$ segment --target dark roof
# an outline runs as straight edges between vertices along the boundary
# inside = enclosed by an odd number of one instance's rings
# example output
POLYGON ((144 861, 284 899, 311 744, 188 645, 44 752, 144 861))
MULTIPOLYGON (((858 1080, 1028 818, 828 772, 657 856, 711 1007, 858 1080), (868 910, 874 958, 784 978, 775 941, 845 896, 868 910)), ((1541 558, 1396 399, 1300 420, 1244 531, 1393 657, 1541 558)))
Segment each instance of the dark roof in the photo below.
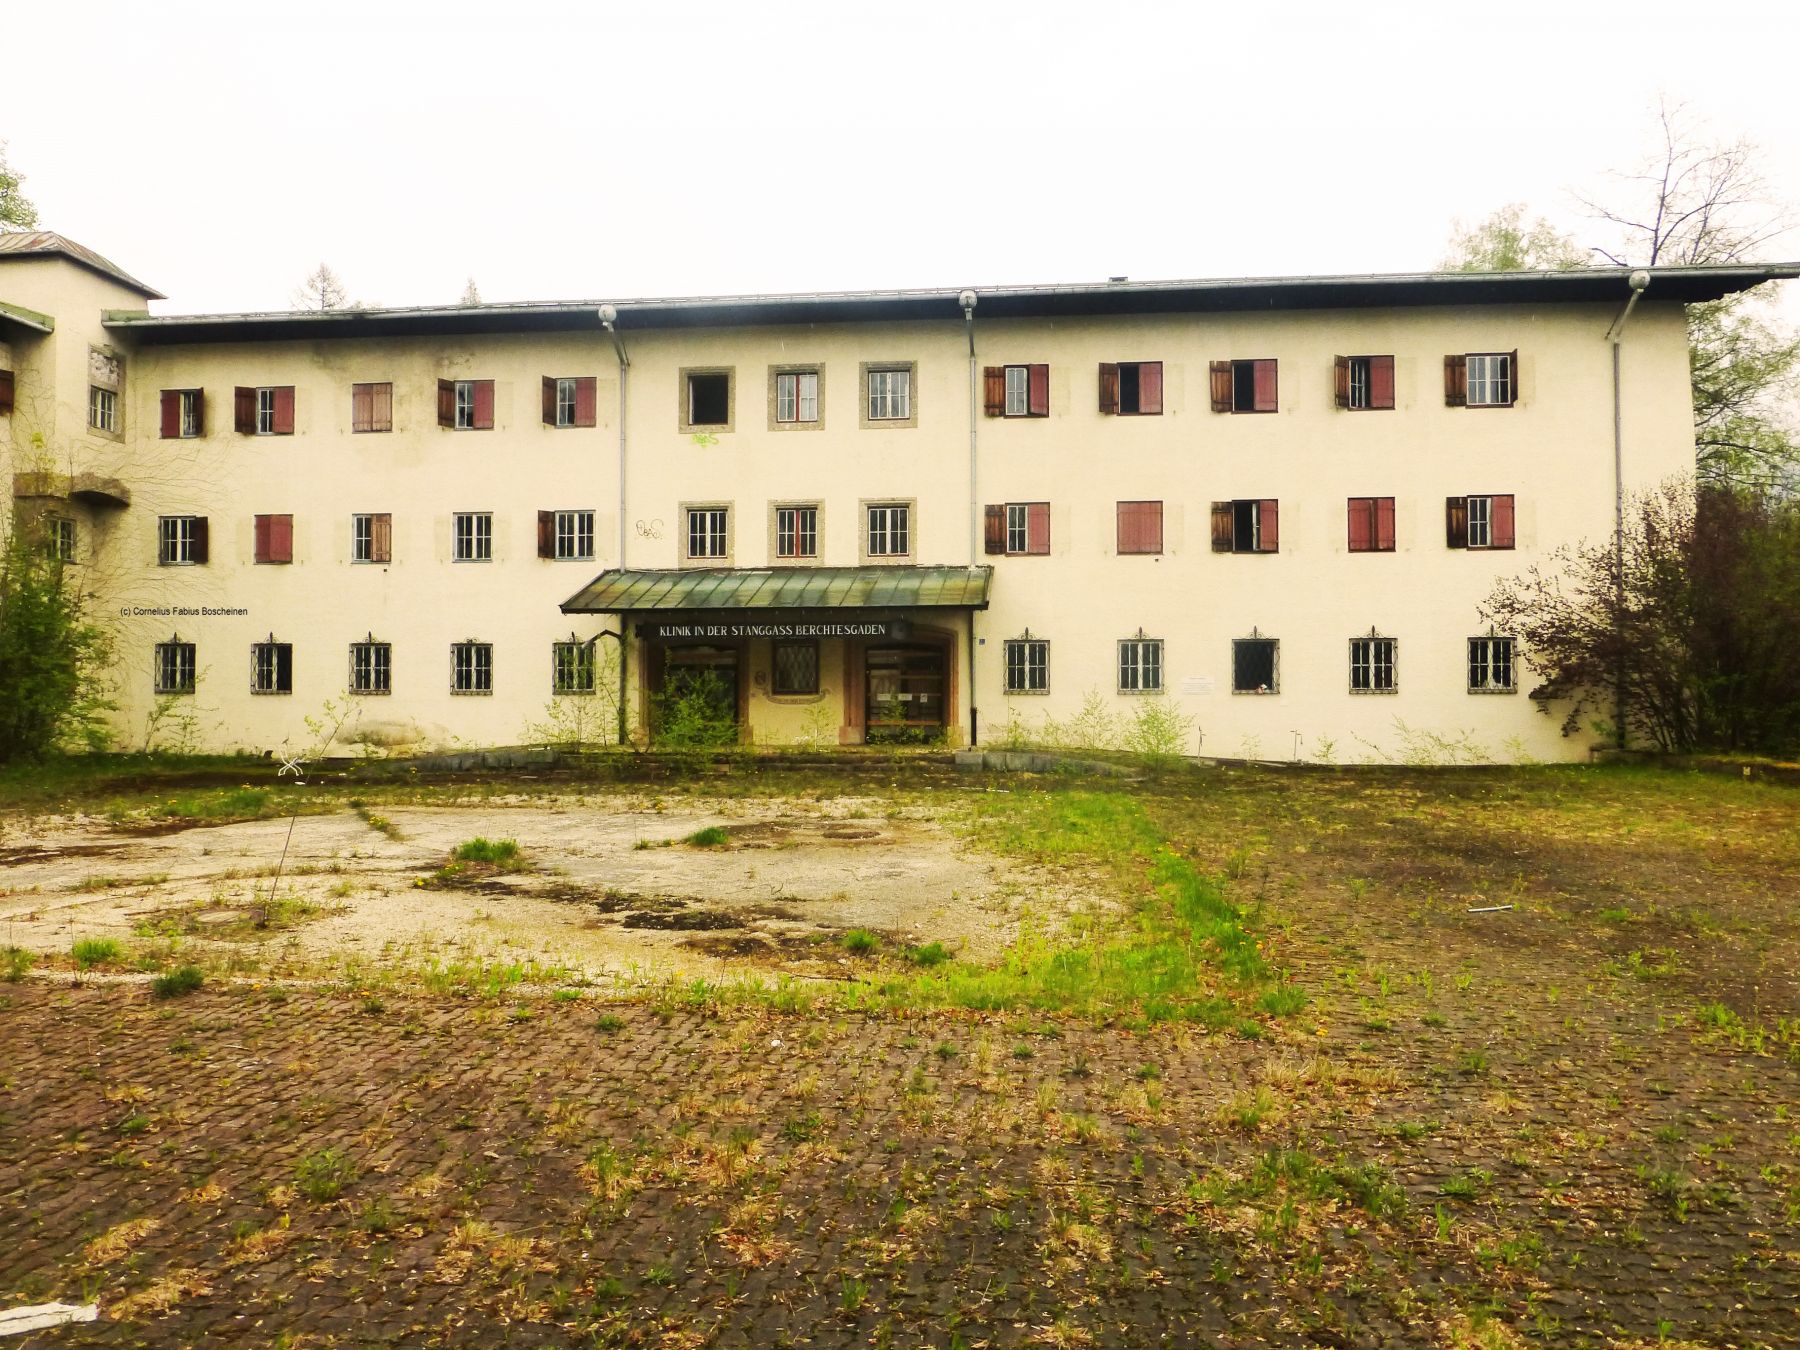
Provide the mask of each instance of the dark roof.
POLYGON ((560 607, 564 613, 632 613, 648 611, 695 611, 823 609, 986 608, 992 567, 910 566, 877 565, 860 567, 799 567, 748 569, 606 570, 560 607))
MULTIPOLYGON (((655 329, 916 320, 960 320, 962 290, 976 292, 978 319, 1511 304, 1621 303, 1628 297, 1630 269, 1608 267, 1559 272, 1441 273, 1090 283, 745 296, 571 301, 350 310, 159 316, 127 313, 109 314, 105 325, 145 343, 188 343, 544 331, 598 331, 600 304, 614 304, 620 331, 655 329)), ((1800 277, 1800 264, 1649 268, 1652 279, 1646 298, 1687 303, 1716 299, 1773 280, 1800 277)))
POLYGON ((17 256, 60 255, 118 282, 150 299, 166 299, 161 293, 138 280, 109 260, 90 249, 57 233, 46 231, 0 232, 0 261, 17 256))

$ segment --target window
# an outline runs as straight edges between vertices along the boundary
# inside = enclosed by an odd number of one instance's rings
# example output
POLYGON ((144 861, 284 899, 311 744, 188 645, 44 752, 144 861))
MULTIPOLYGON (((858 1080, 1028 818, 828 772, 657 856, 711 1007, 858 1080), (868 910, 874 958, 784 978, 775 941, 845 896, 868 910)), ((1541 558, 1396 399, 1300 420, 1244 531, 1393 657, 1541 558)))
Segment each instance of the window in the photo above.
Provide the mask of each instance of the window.
POLYGON ((681 432, 701 430, 731 430, 733 422, 733 372, 729 369, 694 370, 684 369, 681 373, 683 399, 680 422, 681 432))
POLYGON ((912 366, 902 367, 868 367, 866 371, 866 419, 871 422, 892 422, 909 421, 913 418, 911 392, 912 366))
POLYGON ((168 642, 157 644, 155 648, 154 692, 159 695, 193 695, 196 688, 196 644, 185 642, 177 637, 168 642))
POLYGON ((1510 637, 1483 637, 1468 639, 1469 693, 1511 693, 1516 691, 1516 683, 1514 639, 1510 637))
POLYGON ((1216 413, 1273 413, 1278 411, 1278 362, 1273 359, 1212 361, 1210 365, 1212 411, 1216 413))
POLYGON ((1277 640, 1254 637, 1233 641, 1233 692, 1244 694, 1274 694, 1278 692, 1278 664, 1279 644, 1277 640))
POLYGON ((494 380, 451 380, 439 379, 438 384, 438 426, 458 430, 488 430, 494 428, 494 380))
POLYGON ((1354 693, 1397 693, 1395 669, 1397 644, 1395 639, 1371 636, 1351 640, 1349 646, 1350 668, 1350 690, 1354 693))
POLYGON ((1159 640, 1138 638, 1127 640, 1121 640, 1118 644, 1119 691, 1125 693, 1154 693, 1162 691, 1163 642, 1159 640))
POLYGON ((88 422, 91 429, 110 435, 118 435, 121 431, 120 421, 122 410, 120 397, 123 386, 123 360, 108 351, 89 347, 89 377, 88 422))
POLYGON ((391 515, 386 513, 352 515, 351 559, 352 563, 366 563, 385 564, 391 562, 391 515))
POLYGON ((451 693, 456 694, 468 694, 483 695, 492 693, 492 644, 466 640, 451 646, 452 672, 451 693))
POLYGON ((911 549, 910 504, 898 503, 882 503, 866 505, 866 550, 869 558, 909 556, 911 549))
POLYGON ((1510 550, 1515 547, 1515 497, 1510 494, 1446 498, 1446 543, 1451 548, 1510 550))
POLYGON ((76 521, 69 518, 52 516, 46 519, 44 545, 46 554, 56 561, 70 563, 76 561, 77 531, 76 521))
POLYGON ((14 411, 15 395, 15 376, 13 371, 9 369, 0 369, 0 414, 10 414, 14 411))
POLYGON ((209 548, 208 518, 191 516, 169 516, 159 518, 159 564, 164 565, 200 565, 208 562, 209 548))
POLYGON ((777 557, 785 559, 818 557, 818 507, 812 505, 778 506, 775 512, 775 552, 777 557))
POLYGON ((1163 541, 1162 501, 1122 501, 1117 503, 1116 512, 1117 553, 1122 554, 1161 554, 1163 541))
POLYGON ((118 416, 118 395, 116 391, 90 385, 89 410, 89 424, 91 428, 110 434, 117 434, 119 429, 118 416))
POLYGON ((458 513, 454 516, 453 533, 453 561, 487 562, 492 560, 492 522, 490 513, 458 513))
POLYGON ((235 387, 234 392, 234 427, 237 433, 248 435, 288 435, 294 433, 295 413, 295 390, 290 386, 272 387, 235 387))
POLYGON ((1390 551, 1395 550, 1395 499, 1391 497, 1348 498, 1347 510, 1348 532, 1348 548, 1349 552, 1390 551))
POLYGON ((777 695, 812 695, 819 693, 819 649, 816 641, 777 641, 772 644, 772 692, 777 695))
POLYGON ((350 692, 356 694, 384 695, 391 693, 391 644, 370 639, 350 644, 350 692))
POLYGON ((1448 407, 1512 407, 1516 401, 1518 354, 1516 350, 1509 353, 1477 353, 1445 356, 1445 400, 1448 407))
POLYGON ((1214 501, 1211 506, 1212 549, 1216 552, 1255 553, 1273 553, 1279 551, 1279 521, 1278 502, 1273 499, 1247 499, 1230 501, 1214 501))
POLYGON ((819 421, 819 372, 815 371, 777 372, 775 379, 775 421, 780 424, 815 423, 819 421))
POLYGON ((594 511, 567 510, 563 511, 539 511, 538 516, 538 554, 540 558, 560 560, 588 560, 594 557, 594 511))
POLYGON ((204 435, 204 391, 200 389, 161 390, 160 403, 160 434, 162 438, 196 438, 204 435))
POLYGON ((392 382, 375 383, 353 383, 352 388, 352 433, 386 433, 392 431, 392 382))
POLYGON ((1339 408, 1350 410, 1390 410, 1394 408, 1394 359, 1392 355, 1335 357, 1335 401, 1339 408))
POLYGON ((695 560, 704 559, 711 560, 724 559, 729 556, 729 510, 724 507, 696 507, 687 509, 687 558, 695 560))
POLYGON ((292 694, 292 644, 273 641, 272 637, 268 641, 252 645, 252 680, 251 693, 256 694, 292 694))
POLYGON ((1163 408, 1163 370, 1161 362, 1130 362, 1126 363, 1102 363, 1099 368, 1099 410, 1102 414, 1123 415, 1161 415, 1163 408))
POLYGON ((553 695, 590 695, 596 693, 596 663, 594 642, 558 641, 553 644, 553 695))
POLYGON ((1044 364, 985 367, 984 405, 986 416, 1016 418, 1045 417, 1049 416, 1049 366, 1044 364))
POLYGON ((293 516, 287 515, 254 515, 254 561, 259 564, 291 564, 293 560, 293 516))
POLYGON ((544 377, 542 383, 542 420, 545 425, 560 428, 590 428, 597 425, 597 377, 544 377))
POLYGON ((1050 520, 1049 503, 992 504, 985 509, 985 550, 990 554, 1023 555, 1047 555, 1050 551, 1050 520))
POLYGON ((1028 638, 1009 640, 1004 642, 1005 692, 1009 694, 1035 694, 1048 692, 1048 641, 1028 638))

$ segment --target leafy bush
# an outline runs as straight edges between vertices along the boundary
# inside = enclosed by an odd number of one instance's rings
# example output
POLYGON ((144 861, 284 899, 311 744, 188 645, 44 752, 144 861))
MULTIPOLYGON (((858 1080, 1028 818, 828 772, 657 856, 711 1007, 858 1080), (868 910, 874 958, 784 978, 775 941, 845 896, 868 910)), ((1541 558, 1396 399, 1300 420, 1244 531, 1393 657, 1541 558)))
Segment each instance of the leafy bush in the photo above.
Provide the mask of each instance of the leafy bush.
POLYGON ((190 964, 156 977, 152 983, 152 992, 156 998, 165 999, 182 996, 193 992, 203 985, 205 976, 201 970, 190 964))
POLYGON ((101 749, 106 745, 105 715, 113 706, 102 683, 110 651, 105 636, 85 615, 83 594, 61 562, 50 554, 38 529, 15 527, 0 552, 0 764, 15 759, 39 759, 62 743, 101 749))
POLYGON ((1138 701, 1136 714, 1123 732, 1124 749, 1142 756, 1154 765, 1165 767, 1178 763, 1188 750, 1189 738, 1194 725, 1193 718, 1182 714, 1178 706, 1166 698, 1145 698, 1138 701))
POLYGON ((657 746, 664 748, 717 748, 736 744, 738 740, 735 703, 731 690, 722 678, 711 670, 679 670, 670 672, 661 691, 651 698, 652 739, 657 746))

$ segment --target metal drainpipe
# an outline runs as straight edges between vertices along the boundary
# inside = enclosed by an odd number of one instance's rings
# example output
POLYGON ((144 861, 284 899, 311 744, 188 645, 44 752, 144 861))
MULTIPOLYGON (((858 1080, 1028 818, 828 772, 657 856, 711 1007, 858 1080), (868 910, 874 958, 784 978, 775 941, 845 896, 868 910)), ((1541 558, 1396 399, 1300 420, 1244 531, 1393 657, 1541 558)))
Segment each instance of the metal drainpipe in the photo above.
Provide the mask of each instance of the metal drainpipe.
MULTIPOLYGON (((598 318, 613 341, 619 366, 617 511, 618 515, 618 568, 622 570, 626 567, 627 522, 626 492, 627 486, 627 391, 630 362, 628 354, 615 325, 618 314, 616 307, 610 303, 599 306, 598 318)), ((629 638, 629 625, 625 614, 620 614, 620 660, 618 714, 618 741, 621 748, 626 744, 628 723, 627 698, 627 673, 629 638)))
MULTIPOLYGON (((1638 269, 1631 273, 1628 280, 1631 290, 1628 301, 1606 335, 1611 345, 1615 487, 1615 529, 1614 548, 1615 580, 1615 608, 1622 628, 1624 603, 1624 534, 1625 522, 1623 472, 1621 352, 1623 330, 1635 306, 1651 282, 1649 271, 1638 269)), ((1615 672, 1615 745, 1622 750, 1627 742, 1625 720, 1627 695, 1622 636, 1615 672)))
MULTIPOLYGON (((972 290, 964 290, 959 297, 964 316, 969 358, 969 560, 971 570, 978 565, 981 523, 978 483, 978 374, 973 322, 977 296, 972 290)), ((970 609, 967 616, 968 693, 970 704, 970 747, 978 745, 978 711, 976 701, 976 652, 975 611, 970 609)))

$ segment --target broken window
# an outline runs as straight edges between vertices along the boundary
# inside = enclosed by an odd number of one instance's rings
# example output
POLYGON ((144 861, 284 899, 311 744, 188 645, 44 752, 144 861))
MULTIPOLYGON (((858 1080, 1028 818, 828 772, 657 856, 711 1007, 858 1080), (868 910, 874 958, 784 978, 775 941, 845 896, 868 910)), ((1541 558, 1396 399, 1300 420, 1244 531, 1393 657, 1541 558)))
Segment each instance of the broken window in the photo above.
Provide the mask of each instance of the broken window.
POLYGON ((1278 640, 1253 638, 1235 640, 1233 644, 1233 693, 1273 694, 1278 692, 1278 640))

